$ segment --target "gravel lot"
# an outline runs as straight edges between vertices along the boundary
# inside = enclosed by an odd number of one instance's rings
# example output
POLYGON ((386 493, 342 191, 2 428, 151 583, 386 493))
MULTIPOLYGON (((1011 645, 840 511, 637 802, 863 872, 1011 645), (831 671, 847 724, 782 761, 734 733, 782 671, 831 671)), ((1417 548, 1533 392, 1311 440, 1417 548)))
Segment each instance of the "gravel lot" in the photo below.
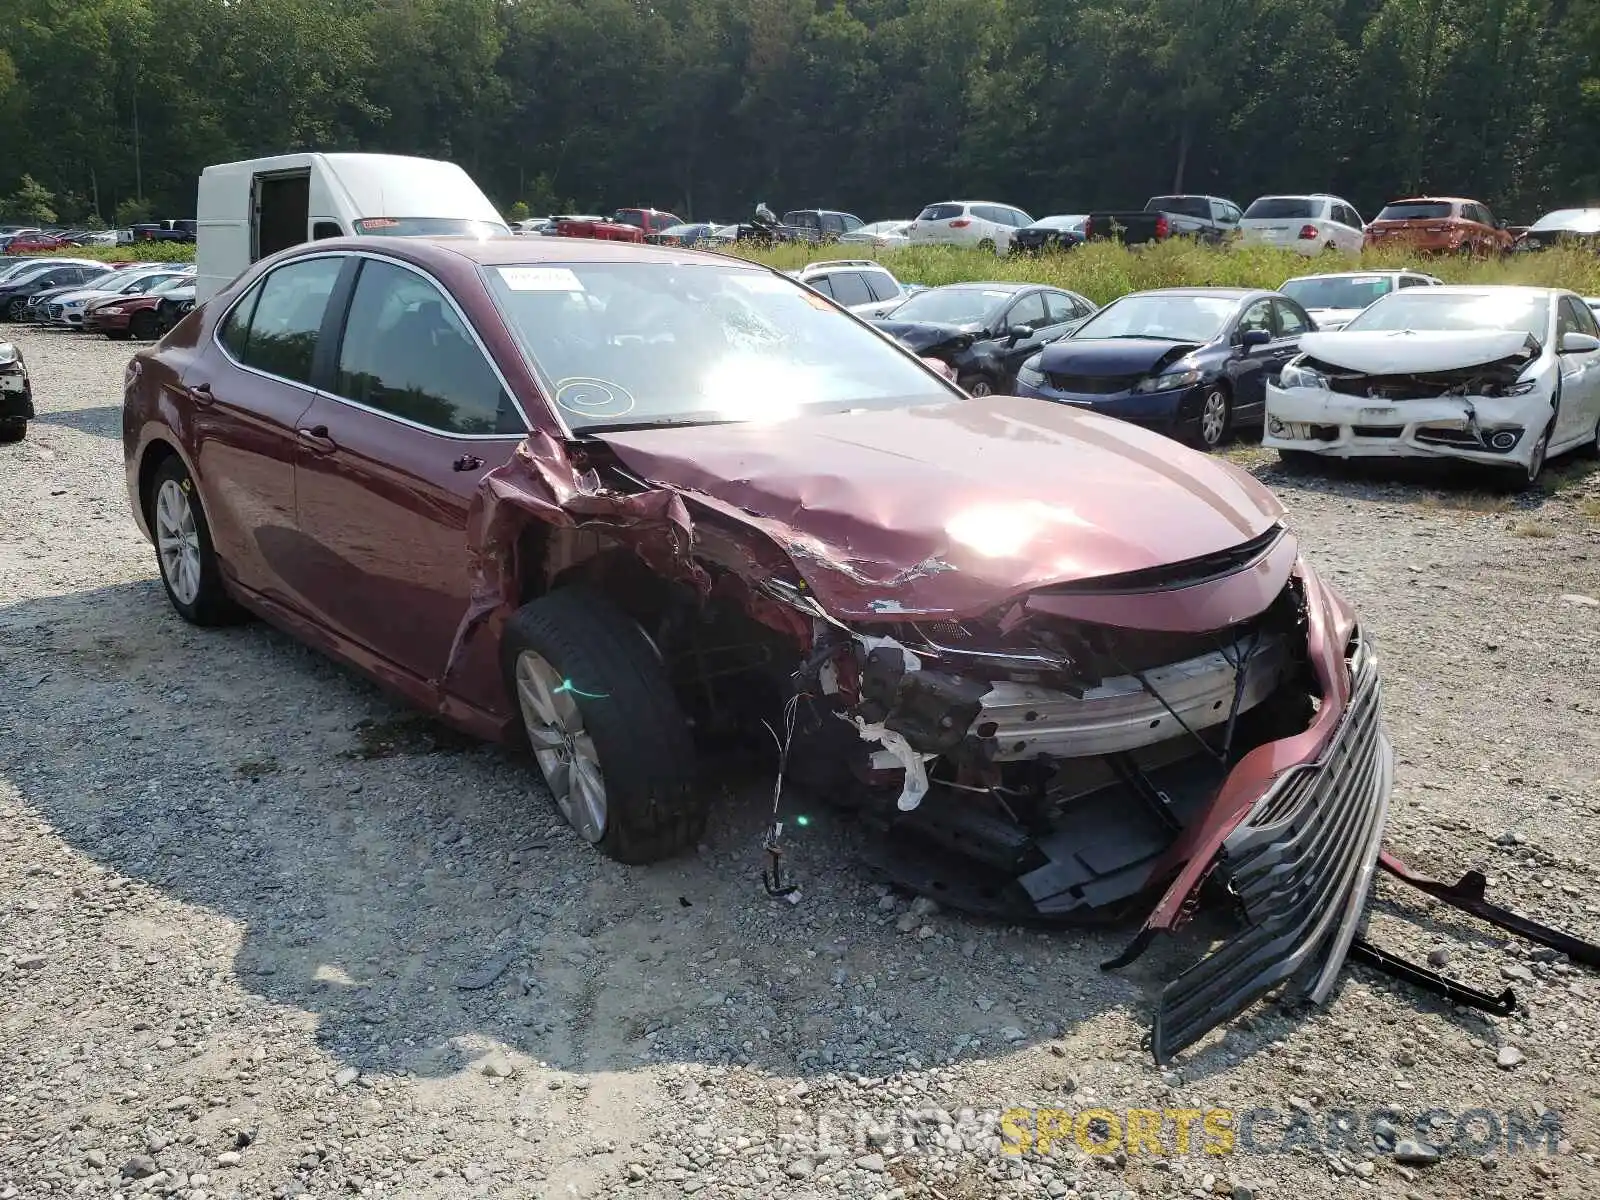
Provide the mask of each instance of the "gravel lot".
MULTIPOLYGON (((1118 974, 1097 970, 1130 931, 1039 935, 911 909, 852 864, 848 828, 824 810, 790 844, 804 899, 775 903, 759 889, 763 779, 731 781, 698 857, 645 870, 604 862, 559 825, 528 760, 421 722, 368 684, 263 625, 196 632, 171 613, 128 513, 120 456, 120 385, 128 347, 76 335, 20 330, 42 414, 24 444, 0 448, 7 513, 0 558, 0 1200, 65 1195, 190 1197, 979 1196, 1591 1196, 1600 1185, 1600 980, 1384 882, 1373 908, 1373 940, 1417 959, 1447 947, 1449 974, 1494 991, 1509 978, 1528 1008, 1507 1020, 1467 1013, 1354 966, 1328 1010, 1305 1015, 1265 1004, 1161 1073, 1141 1046, 1156 989, 1226 927, 1206 918, 1118 974), (1209 1154, 1198 1123, 1185 1155, 1168 1120, 1162 1144, 1091 1156, 1069 1136, 1044 1155, 1001 1154, 994 1114, 1015 1107, 1185 1110, 1274 1110, 1313 1134, 1297 1139, 1260 1117, 1254 1153, 1209 1154), (1464 1149, 1427 1164, 1387 1153, 1397 1141, 1448 1143, 1472 1108, 1561 1122, 1556 1152, 1464 1149), (1326 1149, 1333 1111, 1353 1110, 1358 1126, 1346 1147, 1326 1149)), ((1280 476, 1256 451, 1239 450, 1285 497, 1309 550, 1353 600, 1381 646, 1399 775, 1389 845, 1443 878, 1482 866, 1501 899, 1592 937, 1600 930, 1600 476, 1569 467, 1553 493, 1528 500, 1370 477, 1280 476)))

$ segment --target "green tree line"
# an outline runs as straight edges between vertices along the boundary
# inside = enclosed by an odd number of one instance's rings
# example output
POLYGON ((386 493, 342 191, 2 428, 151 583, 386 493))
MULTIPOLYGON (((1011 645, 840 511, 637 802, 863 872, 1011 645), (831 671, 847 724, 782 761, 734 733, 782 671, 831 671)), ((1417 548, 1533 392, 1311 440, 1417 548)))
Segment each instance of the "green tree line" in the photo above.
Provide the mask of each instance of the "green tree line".
POLYGON ((539 212, 644 204, 714 219, 741 219, 754 205, 842 207, 867 219, 909 215, 938 198, 993 198, 1042 214, 1137 204, 1166 190, 1209 191, 1245 203, 1262 192, 1328 190, 1346 196, 1369 218, 1385 200, 1417 191, 1470 195, 1524 221, 1553 206, 1600 201, 1600 5, 1588 0, 815 0, 5 0, 0 47, 0 195, 68 221, 193 216, 196 176, 205 164, 298 149, 387 151, 456 160, 498 203, 539 212))

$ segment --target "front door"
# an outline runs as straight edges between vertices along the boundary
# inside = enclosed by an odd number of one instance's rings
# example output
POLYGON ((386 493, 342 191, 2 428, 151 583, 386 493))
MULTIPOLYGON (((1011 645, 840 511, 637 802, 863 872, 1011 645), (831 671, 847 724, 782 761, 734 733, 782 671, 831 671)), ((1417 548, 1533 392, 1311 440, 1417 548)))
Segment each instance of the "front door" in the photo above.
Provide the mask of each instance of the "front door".
POLYGON ((1561 374, 1561 398, 1556 418, 1557 424, 1552 436, 1552 447, 1565 445, 1579 439, 1588 440, 1594 433, 1600 405, 1600 352, 1560 353, 1559 338, 1567 332, 1600 336, 1600 329, 1589 307, 1571 295, 1560 298, 1557 332, 1558 361, 1561 374))
MULTIPOLYGON (((483 474, 507 461, 529 426, 457 309, 435 284, 417 272, 386 260, 362 259, 330 384, 300 419, 302 435, 295 469, 298 524, 309 559, 311 599, 318 620, 418 679, 434 683, 442 679, 450 648, 468 604, 470 580, 466 527, 469 506, 483 474)), ((465 695, 469 702, 494 708, 494 695, 465 695)), ((472 671, 471 679, 493 679, 493 672, 472 671)))

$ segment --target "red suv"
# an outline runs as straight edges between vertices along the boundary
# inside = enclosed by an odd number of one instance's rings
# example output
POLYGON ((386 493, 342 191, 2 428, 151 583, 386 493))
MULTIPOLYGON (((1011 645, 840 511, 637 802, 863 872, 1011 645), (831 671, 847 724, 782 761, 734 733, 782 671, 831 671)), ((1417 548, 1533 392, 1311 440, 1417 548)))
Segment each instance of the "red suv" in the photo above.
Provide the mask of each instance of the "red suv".
POLYGON ((1399 200, 1387 204, 1367 227, 1364 244, 1368 248, 1397 245, 1421 252, 1455 252, 1479 254, 1501 254, 1511 250, 1514 237, 1483 203, 1468 199, 1441 197, 1424 197, 1399 200))

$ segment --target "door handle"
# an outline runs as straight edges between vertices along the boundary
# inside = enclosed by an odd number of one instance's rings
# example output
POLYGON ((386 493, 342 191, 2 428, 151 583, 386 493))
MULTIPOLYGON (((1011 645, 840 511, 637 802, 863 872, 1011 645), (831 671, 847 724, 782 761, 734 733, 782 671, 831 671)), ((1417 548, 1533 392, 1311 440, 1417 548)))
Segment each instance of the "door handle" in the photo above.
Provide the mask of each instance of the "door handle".
POLYGON ((456 459, 452 465, 454 470, 458 472, 463 472, 479 468, 484 465, 484 460, 480 457, 468 454, 456 459))
POLYGON ((321 453, 329 453, 338 449, 337 444, 329 435, 328 427, 324 425, 317 425, 309 428, 299 428, 297 432, 302 441, 321 453))
POLYGON ((212 392, 210 384, 206 382, 202 382, 189 386, 188 391, 193 402, 200 407, 208 406, 215 402, 215 398, 212 392))

